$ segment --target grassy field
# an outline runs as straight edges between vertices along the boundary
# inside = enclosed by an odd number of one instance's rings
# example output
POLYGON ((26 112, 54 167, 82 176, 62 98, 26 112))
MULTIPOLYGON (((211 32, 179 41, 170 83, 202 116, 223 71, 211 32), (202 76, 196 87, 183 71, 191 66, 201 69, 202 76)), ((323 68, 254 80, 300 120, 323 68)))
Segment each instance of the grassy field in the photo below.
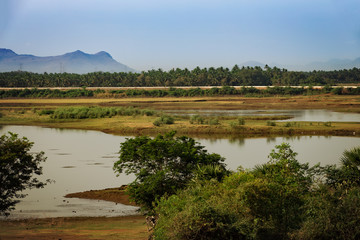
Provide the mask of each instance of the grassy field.
POLYGON ((44 98, 30 99, 0 99, 0 105, 2 109, 11 108, 18 108, 23 109, 30 108, 45 108, 63 106, 86 105, 111 106, 134 106, 144 108, 151 108, 156 110, 177 109, 239 109, 329 109, 339 111, 343 111, 360 112, 360 96, 347 96, 323 94, 324 95, 281 97, 261 97, 257 98, 253 97, 226 96, 222 97, 169 97, 153 98, 149 97, 115 98, 85 98, 63 99, 48 99, 44 98))
MULTIPOLYGON (((163 110, 195 110, 213 109, 228 110, 259 109, 267 111, 274 109, 327 109, 336 111, 360 113, 360 96, 315 95, 315 96, 278 97, 264 98, 224 97, 165 98, 128 98, 112 99, 100 98, 64 99, 0 99, 0 106, 1 113, 0 124, 34 125, 38 126, 96 130, 119 135, 154 135, 174 130, 180 134, 184 134, 195 137, 247 137, 297 135, 360 135, 360 123, 343 123, 297 122, 268 124, 278 119, 273 117, 244 117, 245 125, 236 126, 237 117, 219 117, 215 119, 218 124, 211 124, 211 119, 207 119, 208 124, 190 124, 189 117, 175 117, 175 124, 156 126, 152 123, 157 119, 163 110), (53 109, 70 106, 91 106, 114 107, 133 107, 156 110, 159 114, 152 116, 116 116, 111 118, 81 119, 53 119, 48 116, 39 116, 39 111, 46 109, 53 109)), ((287 116, 280 116, 280 120, 287 116)))

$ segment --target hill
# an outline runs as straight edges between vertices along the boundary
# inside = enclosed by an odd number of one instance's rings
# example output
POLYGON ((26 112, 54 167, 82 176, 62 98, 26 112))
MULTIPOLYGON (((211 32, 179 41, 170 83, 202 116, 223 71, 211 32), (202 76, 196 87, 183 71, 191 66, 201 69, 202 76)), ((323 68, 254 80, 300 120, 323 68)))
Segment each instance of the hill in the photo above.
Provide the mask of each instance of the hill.
POLYGON ((85 73, 102 71, 103 72, 136 72, 136 70, 114 60, 110 54, 104 51, 99 52, 95 54, 91 54, 85 53, 79 50, 62 55, 56 56, 40 57, 32 55, 22 54, 18 54, 9 49, 0 48, 0 72, 19 71, 27 71, 37 73, 59 73, 63 72, 84 74, 85 73))

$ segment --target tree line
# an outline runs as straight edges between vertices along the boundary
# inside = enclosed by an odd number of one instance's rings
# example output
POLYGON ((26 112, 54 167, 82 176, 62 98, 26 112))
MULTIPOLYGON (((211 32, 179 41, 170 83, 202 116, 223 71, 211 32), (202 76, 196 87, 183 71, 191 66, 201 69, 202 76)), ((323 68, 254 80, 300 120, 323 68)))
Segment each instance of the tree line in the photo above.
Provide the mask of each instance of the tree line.
POLYGON ((232 69, 220 67, 218 68, 203 68, 197 67, 192 70, 178 68, 167 71, 163 71, 162 69, 145 71, 138 73, 128 72, 130 73, 120 72, 116 73, 102 72, 96 72, 84 74, 66 73, 43 73, 43 74, 19 71, 0 73, 0 87, 79 87, 83 86, 88 87, 150 87, 191 86, 293 86, 324 85, 355 84, 360 82, 360 68, 329 71, 314 71, 310 72, 296 71, 291 71, 274 67, 272 68, 266 65, 264 68, 258 67, 240 67, 236 65, 232 69))
POLYGON ((223 86, 221 87, 213 87, 209 89, 204 89, 197 87, 188 89, 176 88, 172 87, 165 89, 155 89, 151 90, 141 89, 113 90, 95 89, 97 90, 89 90, 85 88, 79 89, 68 89, 64 90, 54 89, 41 89, 33 88, 0 90, 0 98, 58 98, 109 97, 168 97, 183 97, 206 96, 212 96, 235 95, 253 97, 280 96, 309 95, 329 93, 336 95, 360 95, 360 87, 352 88, 335 87, 325 86, 321 89, 309 87, 305 88, 306 87, 283 87, 277 86, 264 89, 260 89, 253 87, 244 87, 238 88, 227 86, 223 86))

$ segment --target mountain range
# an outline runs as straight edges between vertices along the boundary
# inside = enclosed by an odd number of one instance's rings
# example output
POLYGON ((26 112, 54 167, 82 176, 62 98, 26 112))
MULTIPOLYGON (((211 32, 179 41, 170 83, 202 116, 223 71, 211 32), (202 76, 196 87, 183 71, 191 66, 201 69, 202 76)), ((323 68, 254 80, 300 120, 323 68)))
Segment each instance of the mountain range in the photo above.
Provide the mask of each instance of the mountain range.
MULTIPOLYGON (((115 60, 114 60, 110 54, 104 51, 101 51, 95 54, 91 54, 85 53, 79 50, 61 55, 57 56, 40 57, 26 54, 18 54, 11 50, 10 49, 0 48, 0 72, 19 71, 26 71, 38 73, 59 73, 64 72, 81 74, 100 71, 105 72, 139 72, 115 60)), ((284 68, 291 71, 302 71, 325 70, 323 71, 349 69, 356 67, 356 68, 360 68, 360 57, 355 59, 334 59, 324 62, 313 62, 309 64, 301 65, 286 65, 273 63, 268 65, 272 67, 284 68)), ((266 64, 256 61, 250 61, 239 64, 240 67, 250 67, 261 66, 259 67, 264 68, 266 64)))
POLYGON ((95 54, 91 54, 85 53, 79 50, 61 55, 57 56, 41 57, 24 54, 18 54, 11 50, 10 49, 0 48, 0 72, 19 71, 26 71, 38 73, 60 73, 64 72, 81 74, 100 71, 105 72, 136 72, 136 70, 114 60, 110 54, 104 51, 99 52, 95 54))

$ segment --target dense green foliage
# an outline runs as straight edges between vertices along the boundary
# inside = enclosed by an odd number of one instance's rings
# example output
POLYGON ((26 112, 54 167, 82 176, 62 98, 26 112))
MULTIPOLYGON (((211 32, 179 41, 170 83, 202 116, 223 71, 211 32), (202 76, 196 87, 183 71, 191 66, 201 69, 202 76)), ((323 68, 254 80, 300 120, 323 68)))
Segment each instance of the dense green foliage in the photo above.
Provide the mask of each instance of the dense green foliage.
POLYGON ((334 166, 329 166, 326 168, 327 178, 327 183, 333 187, 350 188, 353 186, 360 186, 360 148, 356 148, 344 151, 343 155, 340 160, 341 165, 339 169, 334 166))
POLYGON ((205 96, 212 96, 235 95, 248 96, 252 97, 261 96, 277 96, 310 95, 326 93, 331 93, 337 95, 360 95, 360 87, 352 88, 346 88, 338 87, 334 88, 326 86, 322 89, 318 89, 301 87, 296 88, 292 87, 269 87, 265 89, 258 89, 254 87, 243 87, 239 89, 227 86, 222 87, 215 87, 208 89, 193 88, 189 89, 174 88, 172 87, 164 90, 156 89, 152 90, 138 89, 116 90, 107 90, 107 91, 100 89, 95 90, 79 89, 62 90, 40 89, 32 88, 34 89, 20 89, 0 90, 0 98, 66 98, 89 97, 167 97, 182 97, 205 96))
POLYGON ((204 118, 204 117, 197 114, 191 116, 189 122, 192 124, 198 124, 215 125, 219 125, 220 123, 218 117, 216 117, 204 118))
POLYGON ((175 131, 164 135, 159 135, 153 139, 145 136, 128 139, 121 144, 119 160, 114 163, 114 170, 118 173, 135 174, 136 180, 129 185, 128 192, 131 198, 145 210, 151 210, 156 205, 156 201, 165 195, 169 196, 175 193, 179 189, 186 187, 186 184, 194 177, 194 172, 198 166, 202 166, 210 164, 221 165, 224 159, 216 154, 210 154, 192 138, 184 137, 174 137, 175 131))
POLYGON ((168 115, 161 115, 160 117, 156 119, 153 123, 155 126, 160 126, 166 124, 173 124, 174 122, 174 118, 172 116, 168 115))
POLYGON ((277 146, 270 154, 268 163, 257 166, 251 170, 244 170, 240 168, 238 171, 220 178, 206 178, 202 181, 195 181, 186 188, 173 195, 162 198, 155 210, 158 215, 158 218, 154 233, 155 239, 358 239, 360 235, 360 187, 358 182, 351 180, 353 176, 358 176, 360 169, 352 166, 350 171, 348 165, 356 166, 360 157, 360 148, 344 152, 340 169, 333 166, 321 167, 317 165, 311 168, 306 164, 300 164, 296 159, 296 154, 287 143, 277 146), (343 174, 341 178, 334 179, 333 173, 338 177, 338 173, 328 169, 353 173, 347 175, 343 174), (323 180, 332 178, 331 183, 323 180), (352 183, 343 185, 343 181, 352 183))
POLYGON ((13 210, 15 205, 19 202, 19 198, 25 197, 26 195, 20 192, 28 188, 42 188, 45 184, 33 176, 42 174, 42 167, 39 166, 41 162, 45 161, 46 159, 43 152, 37 154, 33 154, 29 152, 34 144, 25 138, 19 139, 16 134, 10 133, 8 135, 2 135, 0 138, 0 208, 0 214, 8 215, 9 211, 13 210))
POLYGON ((79 89, 72 89, 64 91, 59 90, 57 89, 53 90, 47 89, 39 89, 33 88, 31 89, 18 89, 4 90, 0 90, 0 98, 66 98, 87 97, 92 97, 97 94, 100 93, 105 92, 102 90, 97 90, 91 91, 93 90, 79 89))
POLYGON ((211 67, 202 69, 197 67, 192 70, 175 68, 169 71, 157 70, 150 70, 146 72, 136 73, 127 73, 121 72, 117 73, 101 72, 96 72, 85 74, 57 73, 46 73, 42 74, 26 72, 10 72, 0 73, 0 87, 79 87, 83 86, 92 87, 126 87, 181 86, 267 86, 271 85, 276 86, 280 86, 320 85, 330 85, 354 83, 359 83, 360 79, 360 68, 355 68, 347 70, 331 71, 321 71, 303 72, 289 71, 285 69, 280 69, 276 67, 271 68, 267 66, 263 69, 259 67, 246 67, 239 68, 236 64, 232 69, 220 67, 216 68, 211 67))
POLYGON ((140 115, 151 116, 155 114, 155 111, 146 109, 140 109, 132 107, 104 107, 92 106, 90 107, 69 107, 57 108, 54 110, 43 110, 38 113, 41 115, 50 115, 51 118, 56 119, 76 119, 95 118, 99 118, 112 117, 117 115, 122 116, 133 116, 140 115))

